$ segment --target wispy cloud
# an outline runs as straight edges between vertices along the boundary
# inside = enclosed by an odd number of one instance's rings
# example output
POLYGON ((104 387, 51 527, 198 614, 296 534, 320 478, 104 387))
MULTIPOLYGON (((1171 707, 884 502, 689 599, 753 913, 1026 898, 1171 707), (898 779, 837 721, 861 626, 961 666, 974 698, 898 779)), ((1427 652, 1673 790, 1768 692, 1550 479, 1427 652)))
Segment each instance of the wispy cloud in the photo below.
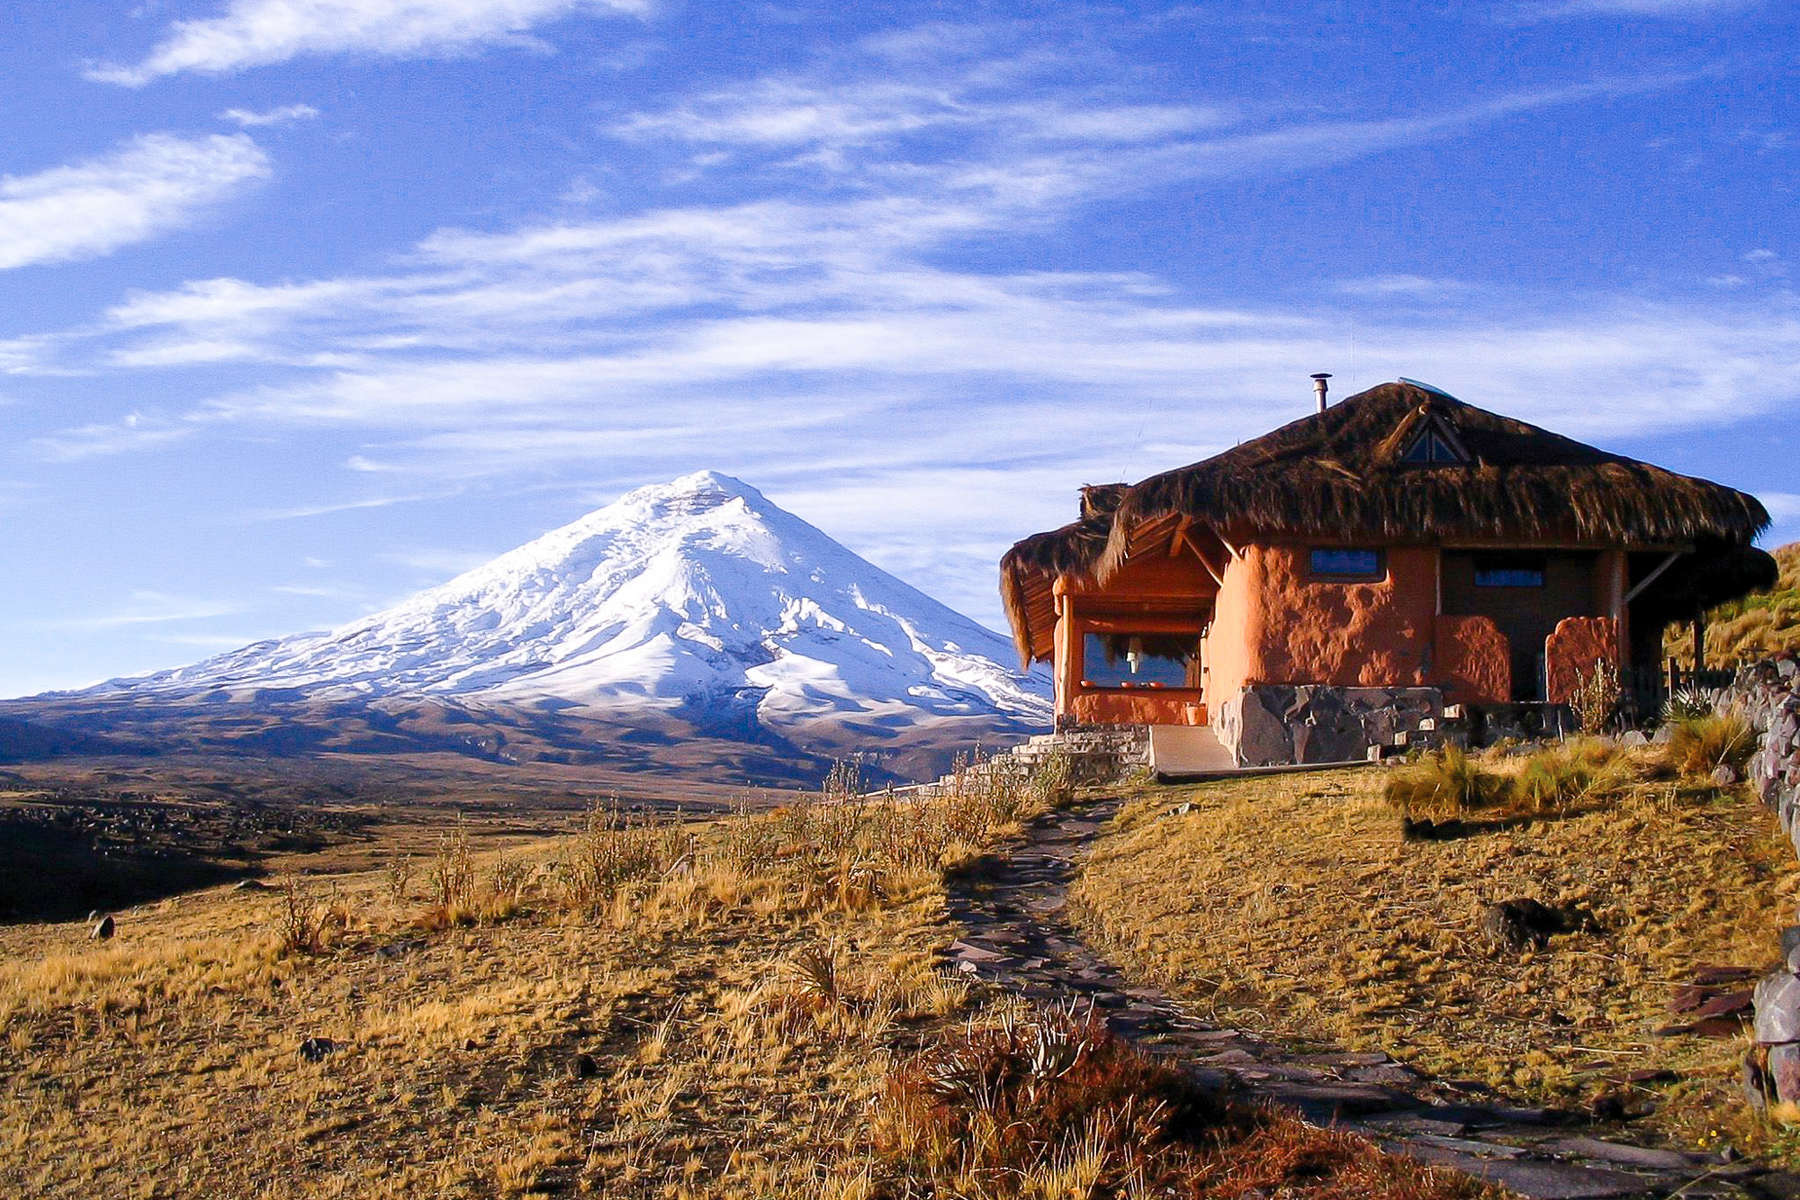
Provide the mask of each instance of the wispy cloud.
POLYGON ((193 222, 197 216, 271 173, 265 153, 246 134, 190 137, 154 133, 133 139, 107 155, 29 175, 0 177, 0 269, 99 256, 193 222))
POLYGON ((193 422, 176 422, 163 416, 132 411, 115 422, 96 422, 70 428, 32 439, 31 444, 44 461, 66 463, 127 452, 135 452, 168 446, 193 436, 198 430, 193 422))
POLYGON ((100 615, 57 619, 35 623, 38 628, 69 630, 99 630, 138 626, 150 626, 210 620, 243 612, 241 606, 226 602, 200 599, 152 590, 139 589, 131 592, 123 603, 100 615))
POLYGON ((348 512, 387 508, 392 506, 443 498, 450 493, 439 492, 432 494, 391 495, 273 509, 252 510, 242 519, 252 522, 297 520, 348 512))
POLYGON ((578 14, 609 13, 646 14, 649 0, 230 0, 221 14, 208 18, 175 21, 146 57, 134 65, 102 64, 88 70, 89 79, 138 87, 158 78, 185 72, 224 74, 310 55, 359 54, 393 58, 421 58, 464 54, 496 44, 544 46, 530 35, 535 27, 578 14))
POLYGON ((240 108, 229 108, 219 113, 218 118, 246 128, 279 125, 298 121, 318 119, 321 111, 309 104, 297 103, 259 111, 240 108))
POLYGON ((1467 294, 1473 289, 1470 284, 1455 279, 1426 277, 1414 274, 1388 274, 1361 278, 1340 280, 1331 286, 1340 294, 1354 298, 1383 300, 1408 299, 1423 301, 1436 301, 1467 294))
POLYGON ((1542 0, 1509 8, 1500 5, 1497 10, 1501 15, 1527 22, 1586 17, 1630 17, 1670 20, 1706 20, 1762 7, 1766 0, 1542 0))

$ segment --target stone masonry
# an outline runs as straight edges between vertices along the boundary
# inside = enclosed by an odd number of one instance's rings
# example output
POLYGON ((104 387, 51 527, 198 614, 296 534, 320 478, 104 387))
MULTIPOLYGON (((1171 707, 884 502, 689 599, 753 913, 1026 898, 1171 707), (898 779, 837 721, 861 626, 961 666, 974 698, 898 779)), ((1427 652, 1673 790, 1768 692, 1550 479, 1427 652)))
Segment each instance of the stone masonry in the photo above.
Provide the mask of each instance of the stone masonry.
POLYGON ((1438 745, 1447 734, 1442 690, 1431 687, 1354 687, 1254 684, 1221 705, 1214 725, 1222 743, 1234 752, 1241 767, 1361 761, 1372 751, 1438 745))
MULTIPOLYGON (((1800 659, 1791 653, 1741 669, 1735 682, 1715 700, 1718 710, 1742 712, 1757 732, 1758 742, 1749 764, 1750 782, 1763 802, 1777 815, 1783 829, 1800 853, 1800 659)), ((1770 1101, 1800 1105, 1800 923, 1782 931, 1783 968, 1763 978, 1754 989, 1754 1043, 1745 1060, 1745 1089, 1752 1104, 1761 1107, 1770 1101)))

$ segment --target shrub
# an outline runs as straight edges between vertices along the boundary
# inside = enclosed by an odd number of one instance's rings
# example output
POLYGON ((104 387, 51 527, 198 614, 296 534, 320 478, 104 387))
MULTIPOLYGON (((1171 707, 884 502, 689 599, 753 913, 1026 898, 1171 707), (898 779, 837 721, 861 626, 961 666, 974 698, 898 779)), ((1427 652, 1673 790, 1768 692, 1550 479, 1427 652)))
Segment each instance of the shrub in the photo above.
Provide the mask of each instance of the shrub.
POLYGON ((1726 765, 1741 773, 1755 749, 1755 732, 1746 718, 1738 711, 1712 713, 1671 722, 1667 752, 1670 764, 1685 775, 1708 776, 1719 766, 1726 765))
POLYGON ((597 913, 627 885, 640 880, 661 878, 692 853, 693 839, 678 818, 658 820, 645 814, 631 814, 623 810, 615 799, 604 804, 596 802, 588 810, 582 832, 575 837, 571 855, 562 862, 564 903, 589 915, 597 913))
POLYGON ((428 871, 428 882, 433 899, 438 907, 446 911, 467 908, 473 900, 476 875, 468 833, 459 820, 454 831, 441 840, 428 871))
POLYGON ((280 954, 317 954, 324 948, 325 936, 333 914, 333 904, 319 899, 309 888, 294 879, 280 886, 282 904, 277 913, 279 948, 280 954))
POLYGON ((1596 659, 1589 671, 1578 675, 1569 702, 1581 732, 1591 735, 1598 734, 1612 717, 1618 707, 1621 691, 1617 669, 1607 659, 1596 659))
POLYGON ((1678 722, 1698 719, 1712 715, 1714 706, 1710 696, 1702 690, 1691 688, 1683 688, 1672 691, 1665 701, 1662 714, 1663 723, 1672 725, 1678 722))
POLYGON ((1005 1018, 996 1026, 964 1028, 901 1063, 887 1075, 876 1109, 875 1150, 929 1195, 1230 1197, 1312 1195, 1394 1200, 1479 1195, 1479 1184, 1381 1154, 1373 1145, 1346 1135, 1307 1127, 1292 1117, 1232 1105, 1183 1071, 1115 1037, 1092 1011, 1070 1005, 1005 1018))

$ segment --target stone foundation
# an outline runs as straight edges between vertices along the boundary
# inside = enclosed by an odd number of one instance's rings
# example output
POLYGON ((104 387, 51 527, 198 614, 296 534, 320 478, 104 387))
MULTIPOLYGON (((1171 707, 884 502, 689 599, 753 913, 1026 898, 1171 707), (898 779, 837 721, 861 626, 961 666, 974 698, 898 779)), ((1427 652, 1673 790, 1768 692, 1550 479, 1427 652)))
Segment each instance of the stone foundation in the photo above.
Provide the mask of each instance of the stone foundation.
POLYGON ((1442 691, 1433 687, 1353 687, 1253 684, 1221 705, 1213 726, 1216 734, 1242 767, 1358 761, 1389 750, 1438 745, 1448 736, 1461 736, 1461 726, 1446 730, 1442 691))

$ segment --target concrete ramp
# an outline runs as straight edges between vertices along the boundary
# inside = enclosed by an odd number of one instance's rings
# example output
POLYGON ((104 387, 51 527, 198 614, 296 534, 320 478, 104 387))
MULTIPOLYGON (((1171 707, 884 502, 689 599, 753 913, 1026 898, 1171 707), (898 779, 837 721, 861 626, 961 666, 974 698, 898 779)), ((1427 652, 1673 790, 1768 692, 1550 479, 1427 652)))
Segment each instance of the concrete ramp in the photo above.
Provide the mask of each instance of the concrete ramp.
POLYGON ((1235 771, 1238 767, 1234 757, 1224 746, 1209 726, 1150 726, 1150 763, 1153 773, 1160 779, 1175 777, 1202 776, 1235 771))

